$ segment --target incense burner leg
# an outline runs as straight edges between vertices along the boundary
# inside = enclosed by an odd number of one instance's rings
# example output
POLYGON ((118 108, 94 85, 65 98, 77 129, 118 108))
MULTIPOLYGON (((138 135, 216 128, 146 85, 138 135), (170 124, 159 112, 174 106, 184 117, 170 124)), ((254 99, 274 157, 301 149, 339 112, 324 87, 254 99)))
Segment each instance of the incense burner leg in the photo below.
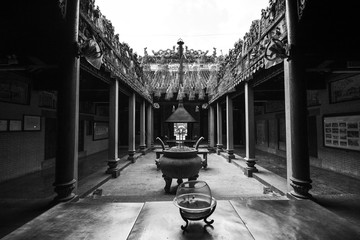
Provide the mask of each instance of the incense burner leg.
POLYGON ((181 225, 181 229, 185 231, 186 231, 186 229, 188 225, 189 222, 188 219, 183 216, 181 209, 180 210, 180 214, 182 218, 186 223, 186 225, 185 226, 181 225))
POLYGON ((183 181, 181 178, 180 178, 178 179, 177 180, 178 185, 179 185, 184 182, 183 181))
POLYGON ((166 193, 170 193, 170 189, 172 181, 172 178, 165 175, 163 175, 163 177, 165 181, 165 185, 164 189, 166 193))

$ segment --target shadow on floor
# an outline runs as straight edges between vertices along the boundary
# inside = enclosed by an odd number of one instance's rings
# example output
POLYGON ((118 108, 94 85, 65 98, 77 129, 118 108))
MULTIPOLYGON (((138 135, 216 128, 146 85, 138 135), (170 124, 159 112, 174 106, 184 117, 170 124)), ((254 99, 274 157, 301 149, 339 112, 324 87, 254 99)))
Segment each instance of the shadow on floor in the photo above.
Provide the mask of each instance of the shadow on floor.
MULTIPOLYGON (((54 191, 55 169, 53 167, 44 170, 35 172, 30 174, 1 183, 0 184, 0 190, 1 194, 0 201, 0 238, 8 234, 29 221, 43 213, 54 206, 53 200, 56 195, 54 191)), ((79 182, 107 166, 107 151, 104 151, 79 159, 79 182)), ((127 154, 127 149, 119 149, 119 156, 122 157, 127 154)))
MULTIPOLYGON (((360 201, 360 179, 348 176, 314 166, 310 166, 310 175, 312 182, 312 188, 310 191, 313 197, 313 201, 351 222, 354 224, 360 225, 360 201)), ((285 158, 258 150, 256 150, 256 154, 257 164, 266 169, 286 179, 287 177, 286 160, 285 158)), ((245 149, 241 148, 238 148, 233 151, 241 157, 245 157, 245 149)))

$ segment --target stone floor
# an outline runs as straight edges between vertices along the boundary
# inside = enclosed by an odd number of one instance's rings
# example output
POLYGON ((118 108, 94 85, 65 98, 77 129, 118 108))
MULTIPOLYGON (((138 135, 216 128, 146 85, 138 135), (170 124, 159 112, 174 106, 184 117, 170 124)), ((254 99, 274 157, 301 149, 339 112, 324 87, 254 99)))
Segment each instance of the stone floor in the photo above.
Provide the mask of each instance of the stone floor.
POLYGON ((187 226, 180 216, 178 209, 169 201, 161 201, 140 203, 108 202, 92 202, 80 200, 79 202, 60 204, 51 209, 2 239, 104 239, 130 240, 149 239, 163 240, 170 239, 176 240, 183 239, 194 239, 198 240, 219 239, 233 240, 244 239, 254 240, 261 239, 284 239, 288 240, 295 239, 347 239, 351 240, 360 238, 360 225, 351 225, 345 220, 331 212, 311 201, 283 200, 218 200, 214 213, 207 220, 214 220, 213 225, 207 225, 202 221, 191 221, 184 232, 179 226, 187 226))
MULTIPOLYGON (((55 206, 54 205, 53 200, 55 196, 53 183, 55 178, 54 173, 55 171, 53 167, 45 170, 36 172, 4 182, 0 183, 0 238, 14 230, 55 206)), ((79 175, 78 190, 77 194, 81 196, 85 195, 99 185, 111 178, 110 175, 105 174, 107 167, 107 151, 103 151, 79 160, 79 175)), ((126 160, 127 149, 121 148, 119 150, 119 156, 122 156, 121 163, 125 166, 126 160)))
MULTIPOLYGON (((0 238, 16 229, 7 239, 21 239, 32 236, 36 239, 111 239, 116 235, 116 239, 176 239, 238 239, 249 235, 254 239, 338 239, 340 232, 342 238, 358 237, 359 230, 352 226, 360 226, 360 209, 359 180, 321 170, 312 180, 323 184, 314 186, 312 194, 316 196, 312 201, 290 201, 279 192, 270 187, 277 181, 284 183, 284 178, 264 168, 258 173, 258 178, 248 178, 242 174, 241 166, 244 162, 240 153, 232 163, 215 154, 209 154, 209 167, 200 171, 199 180, 204 180, 209 184, 218 202, 218 206, 213 216, 215 220, 214 228, 203 228, 202 222, 193 222, 189 227, 190 232, 186 234, 181 233, 180 225, 184 223, 171 201, 175 197, 176 181, 173 182, 172 194, 165 194, 163 188, 165 184, 154 162, 154 152, 138 158, 135 164, 131 164, 123 158, 120 165, 124 168, 118 178, 113 179, 104 173, 107 154, 102 153, 91 157, 87 162, 90 166, 86 167, 79 182, 78 194, 82 198, 77 202, 54 205, 50 203, 53 197, 52 174, 39 173, 0 184, 1 195, 0 200, 0 238), (230 225, 226 218, 233 215, 234 223, 242 223, 242 227, 230 225), (134 210, 128 217, 127 210, 134 210), (310 232, 298 231, 303 228, 310 232), (315 228, 325 229, 318 232, 315 228), (337 229, 330 232, 326 229, 337 229), (164 214, 157 219, 158 214, 164 214), (121 225, 125 222, 130 225, 121 225), (228 236, 229 232, 235 235, 228 236)), ((267 161, 260 161, 264 167, 275 165, 270 161, 285 161, 270 154, 258 153, 259 159, 262 154, 267 161)), ((282 171, 282 164, 278 164, 277 171, 282 171)))
MULTIPOLYGON (((176 178, 172 181, 171 190, 171 194, 165 194, 164 189, 165 183, 160 170, 158 170, 155 164, 155 154, 152 152, 138 159, 135 164, 128 167, 123 170, 118 178, 114 179, 110 179, 100 187, 102 191, 102 197, 119 201, 157 201, 172 200, 175 195, 177 184, 176 178)), ((228 162, 223 158, 215 154, 210 154, 208 157, 208 165, 206 169, 202 168, 199 173, 199 180, 205 181, 211 187, 213 196, 218 199, 248 198, 257 199, 280 198, 280 195, 272 192, 268 192, 264 193, 265 186, 255 179, 246 177, 236 165, 228 162)))
MULTIPOLYGON (((360 194, 359 179, 352 177, 314 166, 310 166, 310 174, 312 182, 312 188, 310 191, 311 194, 315 196, 330 195, 353 194, 360 194)), ((257 164, 273 173, 285 179, 286 179, 286 159, 282 157, 257 150, 256 153, 257 164)), ((236 148, 235 152, 240 158, 246 156, 244 148, 236 148)))

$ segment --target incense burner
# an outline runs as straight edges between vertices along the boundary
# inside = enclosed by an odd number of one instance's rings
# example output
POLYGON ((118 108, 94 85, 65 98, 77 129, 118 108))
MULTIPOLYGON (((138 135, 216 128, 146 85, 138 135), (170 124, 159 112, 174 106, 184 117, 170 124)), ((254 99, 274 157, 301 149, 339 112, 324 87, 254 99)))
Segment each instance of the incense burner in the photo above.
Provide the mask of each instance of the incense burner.
POLYGON ((202 181, 188 181, 180 184, 177 190, 176 196, 173 201, 175 205, 179 208, 181 216, 186 223, 186 225, 180 227, 184 230, 187 228, 189 220, 195 221, 196 220, 204 220, 207 225, 210 225, 215 221, 213 220, 208 221, 207 219, 215 210, 217 201, 212 196, 210 188, 206 182, 202 181))
POLYGON ((197 156, 198 151, 197 149, 183 146, 182 147, 176 146, 178 147, 173 147, 167 150, 163 150, 163 156, 159 160, 159 167, 163 173, 163 177, 166 183, 164 189, 166 193, 170 192, 171 183, 173 178, 177 179, 177 183, 180 184, 184 181, 181 180, 186 177, 189 181, 192 180, 196 180, 198 177, 199 171, 202 167, 202 162, 201 157, 197 156))

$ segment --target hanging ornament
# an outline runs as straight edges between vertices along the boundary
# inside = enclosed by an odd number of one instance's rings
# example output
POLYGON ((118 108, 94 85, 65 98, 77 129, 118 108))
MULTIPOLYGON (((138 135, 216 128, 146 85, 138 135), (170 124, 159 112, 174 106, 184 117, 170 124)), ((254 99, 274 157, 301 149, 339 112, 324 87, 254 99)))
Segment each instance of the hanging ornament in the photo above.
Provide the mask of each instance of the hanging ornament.
POLYGON ((189 96, 189 100, 191 101, 195 99, 195 91, 191 90, 189 96))
POLYGON ((155 92, 154 96, 157 97, 161 97, 161 93, 160 89, 157 89, 155 92))
POLYGON ((203 89, 201 89, 199 93, 199 97, 198 95, 199 100, 203 100, 205 97, 205 93, 203 89))
POLYGON ((173 92, 166 92, 165 98, 166 100, 170 100, 173 96, 173 92))
POLYGON ((185 87, 181 86, 180 85, 178 93, 177 100, 183 100, 184 96, 185 98, 184 88, 185 87))

